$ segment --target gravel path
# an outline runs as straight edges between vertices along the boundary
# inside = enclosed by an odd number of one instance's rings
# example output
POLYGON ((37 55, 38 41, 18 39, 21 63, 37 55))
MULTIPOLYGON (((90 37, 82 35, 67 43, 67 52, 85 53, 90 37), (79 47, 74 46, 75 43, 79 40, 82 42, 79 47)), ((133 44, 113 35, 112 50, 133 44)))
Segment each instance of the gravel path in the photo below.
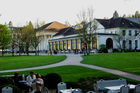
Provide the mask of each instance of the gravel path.
POLYGON ((77 55, 70 54, 66 55, 68 57, 63 61, 55 64, 43 66, 38 67, 26 68, 20 69, 10 70, 6 70, 0 71, 0 73, 11 72, 23 71, 30 70, 42 69, 55 67, 69 65, 73 65, 85 67, 93 69, 100 70, 102 71, 111 73, 117 75, 128 78, 135 80, 136 80, 140 81, 140 76, 138 75, 136 75, 125 72, 117 70, 105 68, 97 66, 85 64, 79 63, 83 60, 82 59, 81 55, 77 55))

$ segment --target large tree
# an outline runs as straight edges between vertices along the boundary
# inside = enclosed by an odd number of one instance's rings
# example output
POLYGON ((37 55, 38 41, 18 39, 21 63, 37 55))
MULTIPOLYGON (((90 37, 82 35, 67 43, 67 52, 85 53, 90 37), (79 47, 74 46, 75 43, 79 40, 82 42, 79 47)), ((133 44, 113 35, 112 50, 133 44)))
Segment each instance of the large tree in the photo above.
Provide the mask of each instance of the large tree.
POLYGON ((25 50, 27 55, 29 55, 29 49, 31 45, 32 36, 34 31, 34 30, 31 20, 28 25, 24 26, 22 30, 23 36, 23 41, 25 45, 25 50))
POLYGON ((34 32, 33 36, 32 34, 31 44, 32 46, 35 50, 35 55, 39 55, 37 48, 41 40, 39 36, 36 36, 36 32, 34 32))
POLYGON ((6 25, 1 25, 0 23, 0 49, 2 49, 2 57, 4 54, 4 50, 7 49, 9 44, 10 44, 11 38, 11 31, 9 30, 8 29, 6 25))
POLYGON ((77 25, 77 29, 78 27, 77 31, 79 35, 82 39, 82 42, 84 46, 84 55, 86 55, 90 53, 91 45, 90 47, 91 41, 94 43, 96 43, 94 41, 95 39, 93 38, 97 38, 96 37, 97 23, 93 17, 93 10, 94 9, 90 8, 88 9, 86 10, 88 11, 83 11, 81 12, 77 15, 79 20, 79 23, 77 25))
POLYGON ((113 14, 113 17, 119 17, 119 15, 117 11, 116 10, 113 14))

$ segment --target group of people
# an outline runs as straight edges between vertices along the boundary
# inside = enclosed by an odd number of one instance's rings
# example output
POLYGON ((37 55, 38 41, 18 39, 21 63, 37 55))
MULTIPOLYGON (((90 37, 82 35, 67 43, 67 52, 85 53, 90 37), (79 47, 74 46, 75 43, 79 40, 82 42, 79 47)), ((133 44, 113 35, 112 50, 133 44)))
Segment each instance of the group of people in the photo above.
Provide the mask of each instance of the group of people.
POLYGON ((41 93, 41 92, 43 89, 44 83, 43 79, 42 79, 40 74, 39 73, 35 75, 34 76, 34 71, 33 73, 31 70, 30 75, 27 76, 25 80, 24 81, 24 77, 20 77, 18 72, 15 72, 14 77, 13 77, 15 85, 26 91, 25 93, 28 93, 29 91, 30 90, 35 92, 36 93, 41 93))

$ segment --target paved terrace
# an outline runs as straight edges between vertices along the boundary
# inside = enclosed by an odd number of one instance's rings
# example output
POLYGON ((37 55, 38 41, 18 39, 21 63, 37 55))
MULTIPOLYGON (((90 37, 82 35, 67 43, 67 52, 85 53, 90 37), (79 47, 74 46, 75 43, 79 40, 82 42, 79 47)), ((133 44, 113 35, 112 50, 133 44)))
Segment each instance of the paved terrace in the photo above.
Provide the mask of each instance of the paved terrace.
POLYGON ((129 78, 131 79, 140 81, 140 76, 138 75, 136 75, 125 72, 117 70, 105 68, 97 66, 85 64, 79 63, 83 60, 81 56, 82 55, 78 55, 68 54, 66 55, 67 57, 64 61, 54 64, 43 66, 28 68, 18 69, 10 70, 6 70, 0 71, 0 73, 11 72, 24 71, 29 70, 33 70, 42 69, 56 67, 61 66, 72 65, 85 67, 93 69, 99 70, 110 73, 124 77, 129 78))

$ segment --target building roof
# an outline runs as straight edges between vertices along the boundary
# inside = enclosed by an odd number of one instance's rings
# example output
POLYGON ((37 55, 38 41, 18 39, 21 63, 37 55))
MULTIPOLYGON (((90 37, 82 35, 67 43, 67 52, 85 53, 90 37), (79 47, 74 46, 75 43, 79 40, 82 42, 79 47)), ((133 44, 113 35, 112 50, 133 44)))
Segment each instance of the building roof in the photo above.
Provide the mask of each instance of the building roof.
POLYGON ((140 24, 137 23, 133 21, 129 20, 125 18, 119 17, 114 17, 110 19, 96 19, 99 23, 105 27, 105 29, 112 28, 121 27, 126 28, 124 27, 129 28, 140 28, 140 24))
POLYGON ((76 34, 75 28, 74 30, 72 27, 66 27, 68 28, 64 28, 60 30, 58 30, 60 31, 53 36, 56 36, 63 35, 64 36, 76 34))
POLYGON ((125 18, 136 23, 140 24, 140 18, 125 18))
POLYGON ((52 31, 59 31, 59 30, 67 27, 67 26, 58 22, 55 21, 44 25, 37 29, 35 30, 38 31, 49 31, 47 30, 52 31))

